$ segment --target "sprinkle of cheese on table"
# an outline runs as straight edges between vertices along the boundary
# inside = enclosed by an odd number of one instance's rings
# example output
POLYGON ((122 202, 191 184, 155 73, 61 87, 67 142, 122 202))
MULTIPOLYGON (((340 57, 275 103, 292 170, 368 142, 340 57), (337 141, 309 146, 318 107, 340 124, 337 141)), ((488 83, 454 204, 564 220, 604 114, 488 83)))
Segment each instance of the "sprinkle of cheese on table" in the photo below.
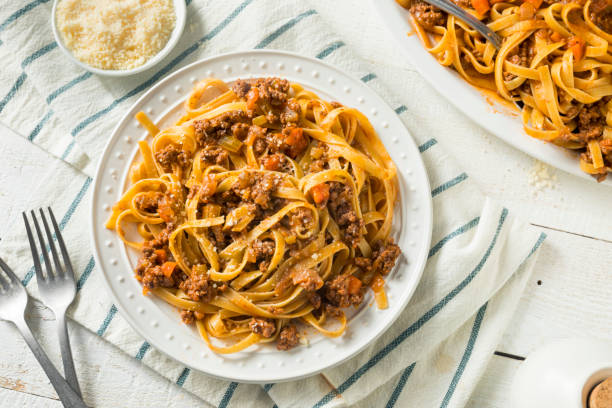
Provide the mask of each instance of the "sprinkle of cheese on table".
POLYGON ((65 45, 77 59, 93 67, 108 70, 123 70, 132 69, 142 65, 160 51, 167 43, 174 28, 176 18, 172 0, 60 0, 56 10, 56 23, 65 45))
POLYGON ((549 174, 549 167, 545 164, 541 162, 536 160, 533 166, 529 171, 528 176, 528 183, 535 188, 535 193, 554 188, 557 180, 556 174, 549 174))

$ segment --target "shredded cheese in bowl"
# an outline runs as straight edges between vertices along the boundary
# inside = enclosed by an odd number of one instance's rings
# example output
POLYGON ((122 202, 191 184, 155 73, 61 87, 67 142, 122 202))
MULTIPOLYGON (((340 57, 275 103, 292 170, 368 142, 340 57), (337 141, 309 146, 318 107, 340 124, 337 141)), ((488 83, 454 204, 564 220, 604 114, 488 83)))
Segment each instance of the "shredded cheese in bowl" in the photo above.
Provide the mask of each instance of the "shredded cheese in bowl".
POLYGON ((90 66, 105 70, 128 70, 141 66, 162 50, 170 38, 176 22, 173 0, 59 0, 56 11, 56 25, 65 46, 78 60, 90 66))

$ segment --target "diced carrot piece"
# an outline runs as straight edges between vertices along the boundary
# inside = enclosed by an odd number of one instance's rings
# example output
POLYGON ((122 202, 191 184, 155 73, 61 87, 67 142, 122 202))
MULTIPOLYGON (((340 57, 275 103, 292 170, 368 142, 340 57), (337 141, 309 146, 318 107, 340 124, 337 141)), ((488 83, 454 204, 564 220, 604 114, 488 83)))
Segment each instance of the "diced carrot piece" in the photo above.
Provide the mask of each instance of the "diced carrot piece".
POLYGON ((535 6, 530 2, 528 1, 524 1, 519 8, 519 14, 520 20, 528 20, 533 19, 534 15, 535 17, 536 10, 535 6))
POLYGON ((563 38, 563 36, 559 33, 555 31, 550 35, 550 39, 554 42, 558 42, 562 40, 563 38))
POLYGON ((279 169, 280 168, 281 160, 279 155, 275 154, 274 155, 268 156, 263 159, 263 164, 265 169, 268 170, 275 171, 279 169))
POLYGON ((568 47, 572 52, 575 61, 580 61, 584 57, 585 53, 586 44, 583 38, 576 36, 572 36, 568 41, 568 47))
POLYGON ((201 192, 204 197, 211 197, 215 194, 217 186, 217 181, 214 175, 215 174, 208 174, 203 178, 201 188, 202 188, 201 192))
POLYGON ((295 128, 291 128, 289 135, 285 138, 284 142, 290 146, 294 146, 301 142, 301 140, 303 137, 303 129, 299 127, 293 127, 295 128))
POLYGON ((248 92, 247 97, 247 109, 249 110, 253 110, 255 109, 257 105, 256 105, 259 98, 259 92, 257 88, 253 88, 248 92))
POLYGON ((349 294, 354 295, 358 294, 362 286, 362 282, 357 278, 353 276, 349 276, 348 281, 349 279, 348 286, 348 290, 349 294))
POLYGON ((329 198, 330 195, 329 190, 330 190, 329 185, 325 183, 320 183, 322 184, 315 185, 311 190, 313 199, 317 205, 318 204, 326 203, 329 198))
POLYGON ((166 197, 168 196, 164 196, 160 201, 158 207, 158 214, 163 221, 167 223, 172 221, 174 217, 174 213, 170 200, 166 197))
POLYGON ((142 294, 146 296, 149 292, 149 289, 145 286, 143 286, 142 294))
POLYGON ((525 0, 525 2, 528 2, 532 4, 536 9, 536 10, 539 9, 543 1, 544 0, 525 0))
POLYGON ((294 127, 290 128, 286 128, 283 134, 283 142, 289 146, 289 150, 288 154, 293 158, 297 157, 300 154, 307 148, 308 144, 308 139, 304 135, 303 129, 300 127, 294 127), (287 129, 290 129, 288 134, 285 133, 287 129))
POLYGON ((164 263, 161 268, 164 275, 165 276, 169 278, 172 274, 177 265, 176 262, 172 262, 170 261, 164 263))
POLYGON ((472 7, 475 9, 478 14, 483 15, 490 9, 490 5, 488 0, 471 0, 472 7))
POLYGON ((154 252, 157 256, 157 257, 161 264, 167 261, 167 254, 165 250, 163 249, 159 249, 154 251, 154 252))

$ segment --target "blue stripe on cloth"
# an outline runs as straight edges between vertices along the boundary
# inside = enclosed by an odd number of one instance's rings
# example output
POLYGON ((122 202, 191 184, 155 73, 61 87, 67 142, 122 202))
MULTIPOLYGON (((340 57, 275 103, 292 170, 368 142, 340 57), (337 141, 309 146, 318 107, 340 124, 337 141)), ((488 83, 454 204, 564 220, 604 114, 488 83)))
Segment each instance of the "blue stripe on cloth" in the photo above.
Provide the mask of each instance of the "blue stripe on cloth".
POLYGON ((117 307, 113 304, 110 309, 100 327, 97 331, 98 336, 103 336, 108 327, 111 322, 117 311, 117 307))
MULTIPOLYGON (((65 214, 59 224, 60 231, 62 231, 72 216, 82 199, 90 185, 92 180, 89 176, 73 200, 65 214)), ((34 275, 34 266, 32 266, 26 274, 21 283, 26 287, 34 275)), ((48 252, 51 248, 47 245, 45 249, 48 252)), ((56 240, 55 234, 53 234, 53 239, 56 240)), ((42 253, 41 258, 42 260, 42 253)))
POLYGON ((2 31, 10 24, 18 19, 37 6, 41 4, 49 2, 51 0, 35 0, 16 11, 0 24, 0 31, 2 31))
POLYGON ((90 275, 95 265, 95 261, 93 257, 94 256, 92 256, 89 261, 79 279, 76 286, 77 291, 80 291, 90 275))
POLYGON ((492 252, 508 214, 508 210, 504 208, 501 213, 495 233, 488 248, 483 255, 480 261, 470 274, 435 305, 423 315, 413 324, 402 332, 393 340, 380 350, 354 373, 337 388, 337 391, 333 390, 316 403, 312 408, 321 408, 334 398, 337 394, 345 391, 356 382, 367 372, 381 360, 394 350, 405 340, 419 329, 438 313, 468 285, 482 269, 486 263, 492 252))
POLYGON ((397 401, 399 396, 403 390, 405 385, 413 370, 417 362, 414 362, 404 370, 401 376, 386 405, 386 408, 393 408, 397 401))
POLYGON ((46 103, 49 104, 56 98, 60 95, 79 83, 91 77, 93 73, 87 72, 70 81, 66 84, 62 86, 48 95, 46 99, 46 103))
POLYGON ((407 107, 404 105, 402 105, 395 109, 396 114, 401 114, 407 111, 407 107))
POLYGON ((176 382, 176 384, 182 387, 184 384, 186 380, 189 375, 191 370, 189 368, 185 367, 178 378, 176 382))
POLYGON ((448 241, 457 236, 462 234, 479 224, 480 217, 478 216, 467 223, 461 226, 443 238, 432 247, 429 252, 428 257, 429 259, 436 254, 448 241))
POLYGON ((86 127, 112 110, 124 101, 136 95, 149 87, 173 69, 178 64, 198 49, 203 44, 216 36, 231 22, 250 4, 255 0, 246 0, 237 7, 221 22, 207 34, 186 49, 171 61, 153 75, 146 81, 142 83, 124 95, 114 100, 110 105, 85 119, 79 123, 76 127, 72 129, 71 133, 74 137, 86 127))
POLYGON ((336 50, 344 46, 345 44, 344 42, 340 41, 336 41, 331 44, 320 52, 314 56, 318 59, 323 59, 328 56, 336 50))
POLYGON ((448 181, 437 187, 432 190, 432 197, 434 197, 445 191, 450 188, 460 183, 468 178, 467 174, 465 173, 461 173, 460 175, 448 181))
POLYGON ((46 123, 51 117, 53 114, 53 110, 49 110, 42 119, 38 123, 33 130, 28 136, 28 141, 33 141, 38 135, 46 123))
POLYGON ((219 402, 218 408, 226 408, 228 405, 239 383, 235 382, 231 382, 225 392, 220 403, 219 402))
POLYGON ((264 390, 264 391, 268 392, 275 384, 276 383, 267 383, 269 384, 264 384, 263 388, 264 390))
POLYGON ((484 317, 488 302, 487 302, 478 310, 472 329, 467 345, 461 360, 453 377, 450 385, 440 407, 441 408, 446 408, 451 398, 470 358, 484 317))
POLYGON ((365 83, 366 83, 378 77, 377 76, 377 75, 373 73, 369 73, 361 78, 361 81, 365 83))
POLYGON ((528 260, 537 250, 541 245, 546 238, 548 238, 546 234, 542 232, 539 237, 534 246, 526 258, 521 264, 519 267, 520 269, 528 260))
POLYGON ((0 102, 0 112, 2 112, 5 107, 15 95, 16 93, 26 80, 27 76, 25 73, 21 73, 19 77, 16 80, 9 91, 0 102))
POLYGON ((436 139, 432 138, 433 139, 430 139, 419 146, 418 147, 420 153, 422 153, 438 143, 436 139))
POLYGON ((63 230, 65 226, 73 215, 89 187, 92 181, 92 177, 87 177, 87 178, 79 191, 71 203, 67 211, 62 219, 59 224, 60 230, 63 230))
POLYGON ((70 153, 74 147, 76 143, 75 139, 74 141, 73 139, 62 154, 60 158, 63 160, 67 159, 66 158, 70 153))
POLYGON ((42 56, 53 50, 58 46, 56 42, 52 42, 44 46, 29 56, 24 59, 21 64, 22 68, 24 68, 42 56))
POLYGON ((141 360, 145 357, 144 356, 149 349, 150 348, 150 344, 146 341, 144 341, 141 346, 135 357, 137 360, 141 360))
POLYGON ((311 9, 304 12, 291 19, 276 30, 270 34, 258 43, 254 48, 258 49, 266 47, 272 42, 279 37, 284 33, 294 26, 303 19, 309 16, 316 14, 316 11, 311 9))

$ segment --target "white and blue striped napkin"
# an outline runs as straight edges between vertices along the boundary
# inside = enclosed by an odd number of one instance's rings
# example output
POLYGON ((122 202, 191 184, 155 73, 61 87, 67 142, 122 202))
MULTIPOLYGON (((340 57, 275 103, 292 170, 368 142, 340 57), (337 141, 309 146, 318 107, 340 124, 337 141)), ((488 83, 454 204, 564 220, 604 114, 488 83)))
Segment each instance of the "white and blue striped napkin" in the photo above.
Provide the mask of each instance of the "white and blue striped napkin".
MULTIPOLYGON (((40 175, 41 184, 32 190, 32 207, 52 204, 56 213, 61 216, 60 227, 73 250, 71 256, 78 275, 79 294, 71 313, 73 319, 211 405, 221 407, 324 407, 347 406, 380 407, 462 407, 468 401, 515 309, 534 264, 545 235, 510 215, 509 211, 483 196, 464 172, 457 168, 427 131, 426 122, 443 114, 438 106, 428 106, 426 93, 414 99, 409 82, 385 84, 385 74, 356 58, 342 40, 331 32, 307 1, 257 0, 227 1, 187 0, 188 19, 184 35, 173 53, 154 69, 127 79, 102 78, 89 74, 67 61, 54 42, 49 22, 51 5, 49 0, 4 1, 0 10, 0 56, 5 64, 0 73, 0 121, 58 158, 55 167, 40 175), (333 369, 305 380, 259 386, 218 380, 188 369, 155 350, 131 329, 101 288, 103 278, 94 261, 84 227, 89 224, 88 204, 93 168, 113 127, 128 107, 154 83, 176 69, 201 58, 225 52, 256 48, 272 48, 289 50, 330 62, 367 82, 396 110, 416 139, 428 169, 434 205, 434 228, 429 260, 421 282, 404 313, 390 329, 363 352, 333 369), (423 117, 413 113, 425 104, 431 116, 423 117)), ((36 285, 31 284, 33 271, 27 243, 18 227, 14 236, 3 237, 0 253, 21 275, 31 294, 37 295, 36 285)))

